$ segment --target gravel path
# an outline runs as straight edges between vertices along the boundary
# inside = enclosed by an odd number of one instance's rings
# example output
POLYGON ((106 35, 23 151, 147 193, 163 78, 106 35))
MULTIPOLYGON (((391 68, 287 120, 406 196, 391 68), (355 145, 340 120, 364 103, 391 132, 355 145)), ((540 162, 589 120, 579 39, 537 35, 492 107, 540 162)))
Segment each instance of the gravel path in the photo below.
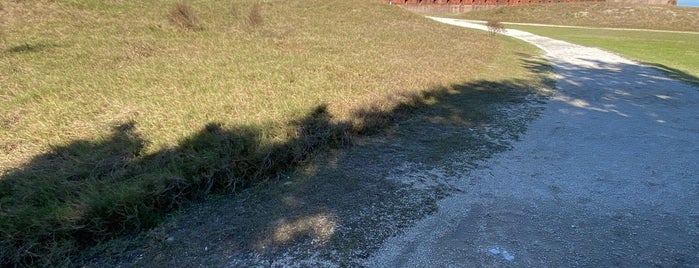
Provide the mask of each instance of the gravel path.
MULTIPOLYGON (((531 43, 543 49, 559 77, 556 90, 541 117, 534 121, 512 150, 500 154, 484 163, 485 168, 470 172, 456 186, 464 191, 441 200, 437 212, 419 222, 400 236, 389 239, 380 250, 363 263, 370 267, 569 267, 573 266, 596 267, 699 267, 699 113, 699 89, 671 79, 653 69, 610 53, 509 29, 505 34, 531 43)), ((457 20, 432 18, 441 22, 485 30, 484 26, 457 20)))
MULTIPOLYGON (((530 26, 551 27, 562 28, 585 29, 610 30, 629 31, 655 32, 668 33, 676 33, 695 34, 699 34, 699 32, 693 31, 682 31, 664 30, 646 29, 624 28, 597 27, 578 26, 564 25, 538 24, 540 23, 524 23, 506 22, 502 24, 509 25, 519 25, 530 26)), ((460 22, 466 22, 478 24, 486 24, 488 21, 474 20, 460 20, 460 22)), ((442 20, 442 18, 434 17, 429 17, 436 20, 442 20)), ((444 21, 442 22, 449 23, 444 21)))

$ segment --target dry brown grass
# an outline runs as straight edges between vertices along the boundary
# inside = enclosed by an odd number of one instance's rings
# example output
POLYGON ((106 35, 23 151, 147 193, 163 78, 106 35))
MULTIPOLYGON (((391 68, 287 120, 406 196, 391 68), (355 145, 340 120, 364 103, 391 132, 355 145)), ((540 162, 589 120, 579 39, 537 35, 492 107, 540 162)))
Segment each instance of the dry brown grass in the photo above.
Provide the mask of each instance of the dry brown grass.
POLYGON ((518 22, 599 27, 630 28, 687 31, 699 31, 699 9, 688 7, 664 6, 637 4, 595 2, 589 3, 563 3, 538 5, 506 6, 490 10, 477 11, 461 14, 459 18, 482 20, 496 20, 504 22, 518 22))
POLYGON ((502 33, 505 31, 505 27, 504 26, 501 22, 494 20, 489 20, 486 24, 486 25, 491 36, 501 33, 502 33))

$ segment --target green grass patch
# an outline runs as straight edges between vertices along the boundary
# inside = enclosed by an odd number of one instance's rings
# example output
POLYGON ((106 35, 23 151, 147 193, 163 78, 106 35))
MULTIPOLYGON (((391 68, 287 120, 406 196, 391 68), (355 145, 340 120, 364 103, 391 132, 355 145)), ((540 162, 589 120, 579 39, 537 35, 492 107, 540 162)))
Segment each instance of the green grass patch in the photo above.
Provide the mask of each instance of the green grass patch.
POLYGON ((667 73, 674 78, 694 84, 699 85, 699 38, 699 34, 621 30, 585 29, 512 25, 507 25, 508 28, 524 30, 532 33, 586 46, 595 47, 610 51, 653 67, 667 73))
POLYGON ((95 243, 152 227, 160 221, 164 213, 212 192, 232 191, 258 183, 295 167, 318 149, 347 143, 351 135, 370 133, 390 123, 396 113, 430 104, 449 87, 476 79, 478 72, 489 72, 488 63, 499 60, 500 40, 439 24, 395 7, 371 0, 329 1, 314 0, 294 1, 187 1, 78 1, 3 1, 0 16, 0 151, 0 265, 31 265, 52 266, 68 262, 72 254, 95 243))
POLYGON ((505 22, 538 23, 545 24, 601 27, 647 29, 699 32, 699 9, 690 7, 680 7, 665 5, 655 5, 620 3, 592 2, 590 3, 564 3, 497 7, 496 9, 476 11, 455 15, 459 18, 479 20, 494 20, 505 22))

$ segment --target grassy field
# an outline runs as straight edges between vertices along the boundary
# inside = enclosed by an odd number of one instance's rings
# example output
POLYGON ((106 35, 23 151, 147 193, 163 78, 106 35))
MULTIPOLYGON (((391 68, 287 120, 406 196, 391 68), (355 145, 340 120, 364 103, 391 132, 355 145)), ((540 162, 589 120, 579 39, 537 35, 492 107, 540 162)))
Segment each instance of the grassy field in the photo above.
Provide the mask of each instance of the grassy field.
POLYGON ((620 28, 649 29, 699 32, 699 8, 658 5, 651 5, 620 3, 595 2, 593 3, 565 3, 536 5, 508 6, 487 10, 469 12, 455 16, 459 18, 479 20, 496 20, 504 22, 518 22, 565 25, 620 28))
POLYGON ((70 258, 72 253, 101 241, 152 227, 183 202, 215 192, 232 191, 255 184, 293 168, 319 148, 344 144, 354 135, 374 132, 391 122, 394 115, 406 109, 430 104, 447 88, 474 80, 479 72, 493 72, 513 62, 500 62, 501 44, 498 39, 439 24, 391 6, 368 0, 332 1, 189 1, 186 5, 173 1, 64 1, 0 1, 0 124, 0 266, 18 264, 50 266, 70 258))
POLYGON ((512 25, 507 25, 508 28, 524 30, 536 34, 587 46, 601 48, 618 54, 656 68, 676 78, 699 86, 699 34, 659 32, 607 30, 599 29, 584 29, 512 25))

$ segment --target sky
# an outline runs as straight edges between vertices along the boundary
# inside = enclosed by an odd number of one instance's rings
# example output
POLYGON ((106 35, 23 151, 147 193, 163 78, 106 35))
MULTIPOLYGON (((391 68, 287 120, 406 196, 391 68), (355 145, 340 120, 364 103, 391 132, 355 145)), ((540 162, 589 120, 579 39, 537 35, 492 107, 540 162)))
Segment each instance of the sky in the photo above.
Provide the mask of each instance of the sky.
POLYGON ((678 0, 678 6, 686 6, 699 7, 699 0, 678 0))

